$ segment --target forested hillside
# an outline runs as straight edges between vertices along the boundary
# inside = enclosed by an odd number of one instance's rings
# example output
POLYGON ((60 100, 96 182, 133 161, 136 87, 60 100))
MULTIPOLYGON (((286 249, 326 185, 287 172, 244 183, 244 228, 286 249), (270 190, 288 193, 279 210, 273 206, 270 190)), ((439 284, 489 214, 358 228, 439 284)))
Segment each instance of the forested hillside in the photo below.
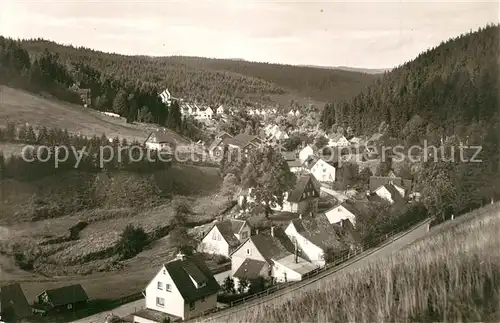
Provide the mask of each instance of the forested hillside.
POLYGON ((376 131, 381 122, 387 122, 391 136, 400 136, 408 122, 417 115, 423 119, 429 129, 437 129, 444 134, 456 134, 472 122, 486 121, 490 123, 499 110, 498 90, 499 64, 498 58, 499 50, 499 41, 498 36, 500 31, 498 26, 488 26, 477 31, 452 39, 422 53, 412 61, 396 68, 348 101, 336 100, 325 109, 322 120, 326 129, 334 124, 351 126, 358 133, 371 134, 376 131))
POLYGON ((450 40, 419 55, 416 59, 397 68, 349 101, 335 102, 325 107, 322 117, 323 126, 328 129, 333 125, 350 126, 359 134, 370 135, 378 131, 386 131, 388 137, 395 137, 405 142, 407 146, 417 144, 424 148, 424 140, 428 140, 428 144, 446 147, 437 157, 429 149, 430 159, 424 162, 417 177, 424 202, 431 214, 444 218, 453 214, 462 213, 500 196, 500 176, 499 157, 500 147, 499 58, 499 42, 500 26, 487 27, 450 40), (472 147, 481 147, 481 152, 476 148, 464 149, 463 156, 459 149, 462 144, 472 147), (477 150, 474 162, 470 159, 477 150))
POLYGON ((64 46, 52 42, 41 40, 30 40, 21 42, 31 55, 40 53, 47 49, 52 52, 58 53, 63 60, 83 63, 108 75, 113 75, 120 78, 154 83, 161 87, 168 87, 174 95, 187 98, 211 105, 226 104, 243 105, 253 105, 257 103, 272 103, 272 96, 292 92, 320 100, 347 99, 372 82, 377 76, 355 72, 285 65, 258 63, 236 60, 213 59, 190 57, 162 57, 128 56, 100 52, 89 49, 64 46), (246 96, 253 93, 252 100, 246 96))

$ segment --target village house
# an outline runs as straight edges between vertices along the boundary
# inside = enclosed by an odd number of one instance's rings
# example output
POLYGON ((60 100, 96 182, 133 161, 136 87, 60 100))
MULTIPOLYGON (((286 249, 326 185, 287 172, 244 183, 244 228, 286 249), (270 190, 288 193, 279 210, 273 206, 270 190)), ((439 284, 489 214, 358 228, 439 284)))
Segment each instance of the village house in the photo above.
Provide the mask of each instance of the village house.
POLYGON ((336 171, 335 167, 331 165, 324 160, 320 158, 316 157, 312 157, 305 161, 304 165, 304 169, 313 175, 319 182, 326 183, 331 183, 335 182, 336 171))
POLYGON ((224 114, 224 108, 221 104, 216 110, 216 113, 219 115, 224 114))
POLYGON ((335 134, 330 134, 328 137, 328 146, 331 147, 345 147, 349 146, 349 142, 345 137, 345 136, 340 133, 333 133, 335 134))
POLYGON ((85 307, 89 298, 82 286, 79 283, 74 285, 67 286, 43 291, 36 297, 35 306, 36 309, 44 312, 55 312, 72 311, 75 309, 85 307))
POLYGON ((329 221, 324 213, 309 216, 302 216, 298 219, 292 220, 286 228, 285 232, 292 241, 297 243, 298 246, 312 263, 317 266, 324 266, 326 263, 325 254, 328 252, 336 253, 347 248, 341 243, 340 238, 333 225, 329 221))
POLYGON ((311 145, 308 145, 301 150, 300 149, 299 156, 299 160, 303 163, 310 157, 315 155, 315 151, 311 145))
POLYGON ((181 253, 173 260, 164 264, 158 272, 149 283, 143 293, 145 297, 145 304, 146 310, 140 311, 134 314, 134 322, 140 323, 163 322, 162 317, 168 317, 173 321, 181 319, 185 320, 199 316, 206 312, 214 309, 217 305, 217 294, 220 289, 219 285, 210 270, 206 265, 204 261, 196 255, 187 256, 181 253))
POLYGON ((283 158, 287 164, 291 172, 297 174, 302 172, 303 171, 302 166, 302 162, 298 159, 297 154, 298 153, 292 152, 281 152, 281 154, 283 158))
POLYGON ((346 201, 336 205, 331 208, 325 212, 325 216, 326 216, 330 224, 342 224, 342 222, 346 220, 350 221, 354 228, 356 225, 356 218, 360 212, 356 206, 350 202, 346 201))
POLYGON ((320 184, 313 175, 309 174, 305 175, 300 175, 297 180, 297 183, 291 191, 284 194, 283 203, 282 208, 278 205, 275 207, 270 207, 276 211, 289 212, 303 214, 316 212, 318 207, 318 202, 320 195, 320 184))
POLYGON ((0 286, 0 322, 20 322, 27 318, 31 317, 34 314, 21 288, 20 284, 17 283, 13 284, 4 285, 0 286))
POLYGON ((398 177, 392 171, 386 176, 371 176, 369 180, 369 193, 373 193, 382 186, 388 184, 392 184, 399 188, 402 188, 404 192, 403 197, 409 195, 412 191, 412 181, 398 177))
POLYGON ((272 278, 274 282, 284 282, 297 281, 301 280, 304 275, 317 268, 300 255, 301 252, 296 244, 295 246, 280 227, 271 227, 271 231, 269 235, 261 234, 254 235, 248 239, 237 249, 231 255, 231 266, 236 289, 242 277, 250 281, 259 277, 268 278, 272 278))
POLYGON ((295 114, 293 110, 290 110, 288 113, 289 116, 295 116, 295 114))
POLYGON ((212 254, 218 254, 227 257, 245 240, 251 235, 251 228, 247 221, 236 219, 231 219, 220 222, 217 222, 205 235, 202 239, 197 251, 212 254))
POLYGON ((392 183, 388 183, 380 186, 376 190, 372 192, 371 197, 375 196, 377 197, 385 200, 392 204, 404 202, 405 192, 404 188, 398 186, 392 183))
POLYGON ((172 153, 175 146, 175 141, 167 134, 165 129, 161 129, 153 131, 149 134, 144 143, 144 144, 147 149, 167 152, 168 153, 172 153))
MULTIPOLYGON (((317 211, 321 185, 310 173, 306 175, 299 175, 295 187, 289 192, 284 193, 282 206, 277 205, 275 206, 271 206, 271 209, 275 211, 297 213, 303 214, 317 211)), ((255 202, 252 193, 253 188, 247 188, 240 191, 238 198, 238 205, 241 207, 255 202)))

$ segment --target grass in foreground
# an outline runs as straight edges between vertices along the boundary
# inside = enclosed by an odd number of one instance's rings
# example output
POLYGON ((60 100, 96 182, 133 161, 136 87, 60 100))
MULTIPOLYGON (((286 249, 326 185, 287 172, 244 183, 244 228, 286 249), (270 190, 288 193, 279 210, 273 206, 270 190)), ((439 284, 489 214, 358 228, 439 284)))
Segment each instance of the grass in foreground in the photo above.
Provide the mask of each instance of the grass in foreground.
POLYGON ((237 317, 226 317, 228 322, 382 322, 409 321, 500 321, 500 203, 488 207, 489 211, 476 217, 468 219, 445 231, 440 230, 436 233, 414 244, 391 257, 376 261, 356 271, 336 276, 324 284, 322 289, 314 293, 297 291, 288 295, 286 304, 274 305, 267 303, 250 309, 244 313, 238 313, 237 317))

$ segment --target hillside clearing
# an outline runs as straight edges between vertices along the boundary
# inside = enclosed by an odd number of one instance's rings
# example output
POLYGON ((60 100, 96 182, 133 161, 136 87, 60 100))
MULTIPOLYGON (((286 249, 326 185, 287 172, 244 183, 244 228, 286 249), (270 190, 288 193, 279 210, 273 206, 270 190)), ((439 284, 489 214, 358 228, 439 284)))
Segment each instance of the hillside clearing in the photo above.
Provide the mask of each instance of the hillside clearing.
MULTIPOLYGON (((153 125, 141 124, 127 124, 124 118, 115 118, 102 115, 97 111, 51 98, 49 99, 24 91, 4 86, 0 86, 0 126, 5 126, 8 122, 12 122, 16 124, 22 124, 27 123, 38 126, 44 126, 48 128, 57 128, 66 129, 71 133, 79 134, 87 136, 100 136, 104 134, 109 138, 119 137, 121 139, 125 138, 130 142, 136 140, 143 143, 151 131, 157 128, 153 125)), ((168 134, 177 142, 184 143, 189 143, 189 140, 172 131, 167 130, 168 134)))

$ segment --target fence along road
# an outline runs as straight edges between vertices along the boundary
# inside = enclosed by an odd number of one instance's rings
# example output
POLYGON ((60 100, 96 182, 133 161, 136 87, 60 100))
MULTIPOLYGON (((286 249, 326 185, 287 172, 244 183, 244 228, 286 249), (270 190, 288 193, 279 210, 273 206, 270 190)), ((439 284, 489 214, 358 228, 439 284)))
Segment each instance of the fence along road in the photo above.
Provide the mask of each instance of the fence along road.
POLYGON ((388 255, 399 250, 427 234, 427 228, 430 218, 412 227, 407 231, 395 235, 380 246, 365 252, 337 266, 329 268, 308 280, 299 282, 290 286, 277 291, 272 294, 246 301, 240 304, 218 312, 189 320, 191 322, 203 322, 214 321, 218 322, 223 321, 226 317, 234 315, 240 312, 246 311, 253 307, 266 303, 271 303, 274 305, 279 305, 289 300, 288 294, 299 289, 303 292, 319 290, 323 279, 328 279, 328 277, 337 273, 345 273, 362 267, 369 262, 388 255))

